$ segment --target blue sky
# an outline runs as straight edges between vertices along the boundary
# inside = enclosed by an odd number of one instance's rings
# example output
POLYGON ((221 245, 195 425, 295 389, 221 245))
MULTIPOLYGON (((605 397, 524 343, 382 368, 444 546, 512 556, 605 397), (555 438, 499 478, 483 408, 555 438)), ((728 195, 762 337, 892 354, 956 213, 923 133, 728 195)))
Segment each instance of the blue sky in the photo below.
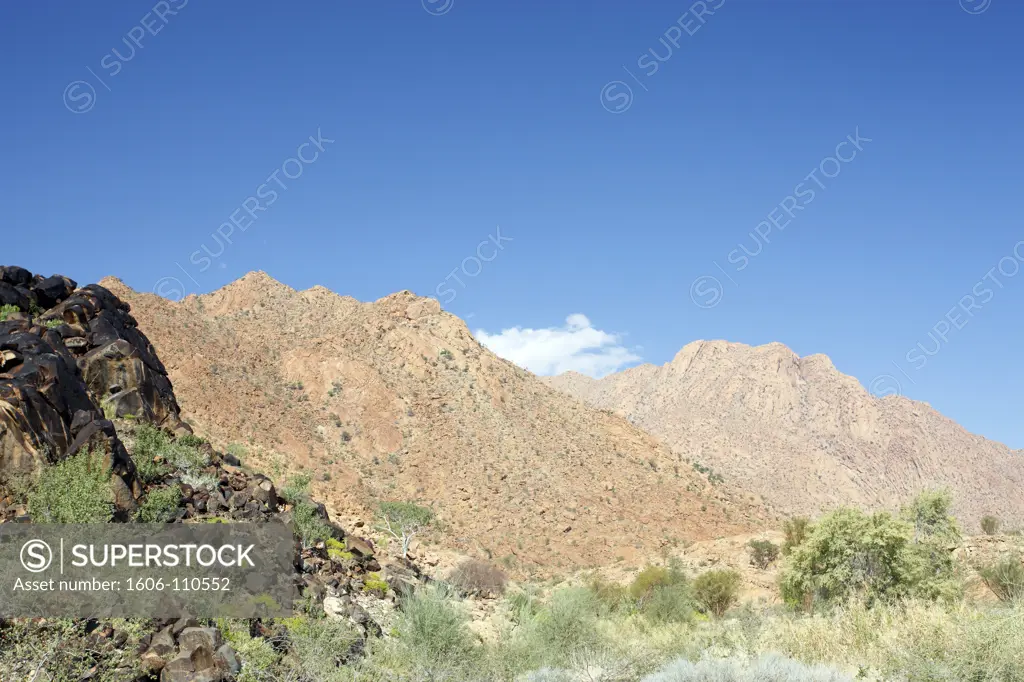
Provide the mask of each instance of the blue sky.
POLYGON ((1020 191, 1024 129, 1021 124, 1024 5, 1007 0, 853 1, 566 2, 449 0, 360 3, 166 0, 158 3, 68 3, 58 11, 43 3, 9 3, 0 10, 6 106, 1 107, 5 224, 2 261, 91 281, 113 273, 135 288, 171 296, 214 289, 256 268, 298 289, 318 284, 369 301, 402 289, 435 296, 493 344, 539 372, 575 368, 598 374, 639 360, 663 364, 694 338, 786 344, 802 355, 822 352, 877 393, 900 392, 931 404, 973 431, 1024 448, 1021 411, 1024 230, 1015 201, 1020 191))

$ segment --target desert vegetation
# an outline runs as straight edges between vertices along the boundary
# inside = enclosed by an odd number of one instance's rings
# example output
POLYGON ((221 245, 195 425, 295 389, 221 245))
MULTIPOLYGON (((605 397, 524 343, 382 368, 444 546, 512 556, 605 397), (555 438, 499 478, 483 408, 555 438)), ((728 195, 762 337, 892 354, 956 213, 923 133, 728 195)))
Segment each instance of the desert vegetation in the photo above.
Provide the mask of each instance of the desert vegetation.
POLYGON ((1001 601, 976 601, 965 596, 965 568, 952 558, 950 541, 959 541, 959 530, 949 514, 950 496, 942 491, 919 495, 898 514, 842 509, 799 525, 800 542, 793 542, 779 569, 781 601, 739 604, 740 574, 723 568, 688 573, 677 561, 645 566, 625 585, 592 575, 554 585, 506 585, 503 573, 488 563, 471 559, 458 566, 445 580, 415 590, 400 599, 389 631, 367 641, 360 656, 351 652, 352 634, 316 613, 293 621, 287 627, 291 645, 274 649, 248 637, 240 624, 231 625, 233 641, 245 660, 241 680, 504 680, 530 682, 641 680, 648 682, 834 682, 858 680, 990 682, 1024 680, 1024 565, 1016 555, 975 569, 1001 601), (496 606, 496 630, 482 637, 472 619, 472 603, 486 592, 496 606))

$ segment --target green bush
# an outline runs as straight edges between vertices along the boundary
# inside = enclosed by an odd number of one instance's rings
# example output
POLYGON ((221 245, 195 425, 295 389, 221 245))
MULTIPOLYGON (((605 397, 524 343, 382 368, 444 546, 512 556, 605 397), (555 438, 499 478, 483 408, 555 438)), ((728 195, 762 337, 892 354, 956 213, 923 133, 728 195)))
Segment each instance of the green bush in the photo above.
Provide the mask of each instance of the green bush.
POLYGON ((68 458, 52 466, 45 468, 28 497, 30 511, 35 521, 54 523, 105 523, 111 519, 113 510, 113 499, 110 470, 103 466, 103 454, 84 452, 68 458))
POLYGON ((140 507, 138 514, 139 521, 146 523, 165 523, 173 520, 177 513, 178 505, 181 500, 181 493, 177 486, 173 485, 165 488, 154 489, 149 492, 140 507))
POLYGON ((128 637, 121 647, 99 647, 93 630, 98 622, 86 619, 48 618, 4 621, 0 618, 0 680, 7 682, 78 682, 86 679, 107 682, 134 682, 145 677, 136 649, 144 629, 138 623, 120 619, 98 621, 99 626, 111 625, 118 634, 128 637))
POLYGON ((962 586, 950 550, 958 542, 959 532, 948 512, 949 498, 945 493, 924 493, 904 508, 899 519, 884 511, 869 515, 858 510, 843 508, 831 512, 817 522, 804 542, 792 551, 783 572, 781 584, 783 598, 790 604, 807 606, 815 600, 827 602, 842 601, 859 594, 868 600, 902 598, 915 595, 931 599, 956 596, 962 586))
POLYGON ((618 610, 624 608, 628 609, 633 607, 634 602, 630 596, 628 587, 614 582, 610 582, 598 576, 590 580, 588 587, 602 605, 609 610, 618 610))
POLYGON ((0 322, 6 321, 12 314, 21 312, 21 310, 16 306, 8 304, 0 306, 0 322))
POLYGON ((701 574, 694 580, 693 587, 694 598, 699 607, 705 612, 721 617, 737 600, 741 579, 739 574, 735 571, 727 569, 716 569, 701 574))
POLYGON ((949 490, 923 491, 901 510, 901 516, 914 528, 910 551, 913 567, 912 594, 930 599, 955 599, 961 595, 963 586, 952 551, 962 543, 962 536, 958 525, 951 513, 953 499, 949 490))
POLYGON ((782 575, 781 588, 783 598, 793 605, 808 605, 812 600, 843 601, 856 592, 863 591, 873 597, 902 596, 907 593, 912 570, 907 549, 910 543, 909 528, 886 512, 880 512, 870 516, 858 510, 841 508, 821 518, 806 539, 791 554, 782 575))
POLYGON ((177 470, 187 473, 197 473, 210 463, 209 456, 198 448, 204 441, 194 436, 184 436, 176 441, 167 433, 161 429, 150 424, 140 424, 134 433, 135 442, 132 454, 139 474, 146 482, 158 481, 173 470, 177 470))
POLYGON ((998 532, 999 522, 995 516, 987 515, 981 518, 980 524, 983 532, 988 535, 993 535, 998 532))
POLYGON ((292 511, 295 535, 302 541, 304 546, 310 546, 319 541, 325 541, 333 537, 334 532, 332 526, 318 514, 316 506, 307 501, 303 501, 294 506, 292 511))
POLYGON ((780 552, 779 546, 766 539, 753 539, 748 544, 752 565, 762 570, 766 570, 778 559, 780 552))
POLYGON ((280 491, 280 496, 290 504, 294 505, 308 498, 312 479, 311 475, 305 474, 298 474, 289 478, 280 491))
POLYGON ((388 583, 377 573, 370 573, 364 582, 362 590, 363 592, 377 595, 380 599, 387 595, 389 588, 388 583))
POLYGON ((1019 556, 1009 556, 993 564, 979 568, 979 574, 985 583, 1001 601, 1012 603, 1021 602, 1024 598, 1024 559, 1019 556))
POLYGON ((564 588, 554 593, 550 601, 535 617, 535 638, 538 646, 544 646, 546 659, 556 663, 564 662, 574 655, 597 646, 601 640, 598 624, 599 603, 591 591, 584 588, 564 588))
POLYGON ((198 448, 208 442, 203 438, 192 434, 187 434, 178 438, 177 442, 181 445, 188 447, 198 448))
POLYGON ((402 599, 400 603, 401 609, 395 628, 395 634, 406 656, 418 665, 428 667, 472 661, 478 654, 468 623, 467 615, 456 606, 448 592, 440 588, 423 588, 402 599))
POLYGON ((901 509, 901 516, 914 527, 914 542, 931 541, 942 544, 949 543, 958 544, 962 537, 956 521, 950 513, 952 505, 952 495, 948 490, 922 491, 908 504, 901 509))
POLYGON ((647 566, 638 574, 628 588, 628 595, 634 608, 655 623, 686 622, 692 619, 695 609, 694 598, 690 584, 681 566, 676 561, 672 561, 666 566, 647 566))
POLYGON ((289 650, 283 661, 288 670, 294 673, 297 679, 323 681, 343 679, 339 667, 349 655, 353 646, 359 641, 359 634, 347 623, 331 619, 306 617, 295 619, 288 629, 289 650))
POLYGON ((805 517, 794 517, 785 521, 783 525, 783 530, 785 538, 781 553, 788 555, 797 547, 801 545, 811 531, 811 525, 809 520, 805 517))

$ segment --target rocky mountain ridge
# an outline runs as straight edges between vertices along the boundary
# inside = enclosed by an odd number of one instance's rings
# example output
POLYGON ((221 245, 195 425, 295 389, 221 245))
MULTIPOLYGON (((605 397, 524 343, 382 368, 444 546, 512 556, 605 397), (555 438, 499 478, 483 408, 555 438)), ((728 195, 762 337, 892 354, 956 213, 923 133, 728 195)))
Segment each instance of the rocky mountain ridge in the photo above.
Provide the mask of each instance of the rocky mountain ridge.
POLYGON ((620 418, 568 399, 527 372, 483 349, 460 319, 441 311, 437 302, 402 292, 365 304, 318 287, 298 292, 262 273, 251 273, 220 290, 174 303, 108 278, 101 283, 129 303, 164 359, 186 417, 222 446, 237 438, 263 470, 304 470, 315 475, 315 492, 341 518, 356 521, 379 500, 406 500, 433 505, 447 530, 436 539, 456 552, 501 560, 518 571, 557 570, 652 555, 669 544, 741 532, 763 523, 767 514, 757 498, 708 479, 649 435, 620 418))
POLYGON ((675 452, 702 462, 741 487, 756 492, 775 507, 789 513, 811 514, 843 504, 871 507, 894 507, 925 487, 949 487, 955 495, 957 513, 968 528, 976 528, 979 518, 988 513, 1018 524, 1024 521, 1024 455, 971 433, 927 405, 900 397, 875 398, 855 378, 839 373, 826 355, 802 357, 778 342, 756 347, 722 341, 696 341, 684 347, 664 366, 642 365, 597 380, 571 373, 545 379, 548 384, 599 408, 613 410, 667 443, 675 452))

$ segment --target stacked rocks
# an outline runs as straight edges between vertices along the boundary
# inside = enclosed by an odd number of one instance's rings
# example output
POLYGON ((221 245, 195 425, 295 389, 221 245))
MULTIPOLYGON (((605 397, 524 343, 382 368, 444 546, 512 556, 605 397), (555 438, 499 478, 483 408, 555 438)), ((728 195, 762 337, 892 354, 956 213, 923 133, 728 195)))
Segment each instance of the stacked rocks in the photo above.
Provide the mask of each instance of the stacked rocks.
POLYGON ((7 307, 0 329, 0 474, 30 473, 86 448, 103 453, 115 475, 116 503, 121 510, 132 510, 141 489, 135 480, 134 465, 105 414, 130 415, 146 419, 180 435, 192 431, 182 420, 166 371, 145 335, 139 330, 128 305, 97 284, 78 289, 74 280, 61 276, 42 277, 17 266, 1 266, 0 271, 0 306, 7 307))

